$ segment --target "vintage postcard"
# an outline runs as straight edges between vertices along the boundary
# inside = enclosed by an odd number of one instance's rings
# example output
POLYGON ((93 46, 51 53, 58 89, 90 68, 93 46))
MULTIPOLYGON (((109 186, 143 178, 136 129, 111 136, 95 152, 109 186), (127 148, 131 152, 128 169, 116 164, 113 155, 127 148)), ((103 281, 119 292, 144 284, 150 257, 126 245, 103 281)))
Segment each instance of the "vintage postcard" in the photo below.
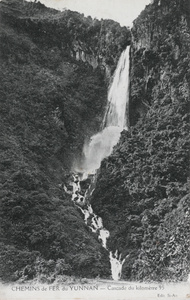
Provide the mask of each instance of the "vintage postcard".
POLYGON ((189 156, 190 46, 190 4, 188 0, 0 0, 0 160, 0 225, 0 300, 75 299, 88 300, 99 299, 120 300, 169 299, 184 300, 190 298, 190 238, 189 156))

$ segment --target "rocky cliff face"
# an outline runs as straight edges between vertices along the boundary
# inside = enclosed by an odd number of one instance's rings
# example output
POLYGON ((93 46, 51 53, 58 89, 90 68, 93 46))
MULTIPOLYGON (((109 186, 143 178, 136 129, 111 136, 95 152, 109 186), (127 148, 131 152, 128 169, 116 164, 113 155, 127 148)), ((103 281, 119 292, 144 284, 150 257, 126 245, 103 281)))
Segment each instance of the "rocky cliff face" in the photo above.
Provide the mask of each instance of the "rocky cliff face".
MULTIPOLYGON (((111 20, 102 20, 100 21, 96 20, 92 20, 90 16, 86 20, 86 27, 83 28, 83 33, 80 33, 80 36, 77 36, 75 32, 73 33, 73 37, 71 45, 71 55, 75 58, 84 62, 88 62, 94 69, 99 66, 105 73, 107 79, 109 80, 115 68, 121 53, 126 47, 126 46, 130 44, 131 38, 130 30, 125 27, 120 27, 119 23, 115 22, 111 20), (90 35, 92 38, 86 40, 86 36, 90 35)), ((78 14, 74 13, 73 15, 75 18, 78 14)), ((77 22, 77 26, 81 27, 80 26, 79 22, 77 22)))
POLYGON ((95 70, 99 65, 109 78, 116 66, 120 54, 130 42, 130 30, 125 27, 120 27, 119 23, 109 20, 101 20, 93 19, 90 17, 86 18, 81 14, 67 10, 62 12, 51 9, 47 9, 44 5, 39 2, 35 4, 31 2, 27 3, 20 1, 15 2, 13 1, 6 1, 4 0, 1 5, 2 9, 1 14, 1 18, 5 23, 17 28, 21 32, 26 32, 31 35, 32 40, 37 42, 42 45, 44 44, 48 47, 57 47, 70 55, 77 60, 80 61, 89 63, 95 70))
POLYGON ((140 16, 134 23, 132 31, 131 76, 130 115, 130 124, 135 124, 139 118, 145 114, 156 100, 159 105, 158 98, 163 99, 168 98, 175 99, 178 92, 182 97, 189 98, 189 57, 188 52, 190 36, 189 35, 189 26, 190 22, 189 11, 189 1, 154 1, 152 5, 147 6, 146 10, 142 12, 140 16))
POLYGON ((112 155, 102 162, 101 171, 98 177, 95 191, 92 198, 92 205, 97 214, 103 217, 105 227, 112 233, 107 245, 114 251, 118 249, 122 256, 127 258, 123 266, 123 278, 130 280, 186 280, 190 271, 189 258, 189 230, 190 226, 189 219, 189 136, 190 58, 189 54, 190 44, 190 16, 189 1, 184 0, 162 1, 155 1, 145 9, 135 21, 132 30, 130 83, 130 122, 131 126, 129 132, 123 132, 120 142, 115 148, 112 155))

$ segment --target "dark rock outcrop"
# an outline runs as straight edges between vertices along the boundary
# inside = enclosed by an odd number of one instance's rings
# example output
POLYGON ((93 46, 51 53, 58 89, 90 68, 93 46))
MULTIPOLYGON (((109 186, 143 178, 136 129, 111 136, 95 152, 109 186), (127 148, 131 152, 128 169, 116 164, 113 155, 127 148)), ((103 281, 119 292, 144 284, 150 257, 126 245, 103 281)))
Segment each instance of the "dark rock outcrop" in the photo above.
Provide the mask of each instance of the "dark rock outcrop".
POLYGON ((6 24, 17 29, 19 33, 28 33, 32 41, 48 48, 56 47, 76 59, 76 60, 89 63, 94 68, 101 67, 106 73, 108 80, 115 68, 120 54, 131 41, 130 30, 125 27, 120 27, 119 23, 109 20, 102 20, 92 19, 90 16, 86 18, 81 14, 67 10, 61 12, 53 9, 49 9, 39 2, 35 4, 31 2, 13 1, 8 1, 4 0, 1 4, 1 20, 6 24))
POLYGON ((155 101, 160 104, 158 99, 175 98, 180 87, 180 93, 182 97, 189 98, 189 57, 188 53, 190 36, 189 35, 190 18, 189 13, 190 9, 190 5, 188 1, 177 1, 154 1, 153 4, 148 6, 134 22, 132 30, 131 64, 130 113, 130 122, 132 126, 137 122, 138 118, 144 116, 155 101))

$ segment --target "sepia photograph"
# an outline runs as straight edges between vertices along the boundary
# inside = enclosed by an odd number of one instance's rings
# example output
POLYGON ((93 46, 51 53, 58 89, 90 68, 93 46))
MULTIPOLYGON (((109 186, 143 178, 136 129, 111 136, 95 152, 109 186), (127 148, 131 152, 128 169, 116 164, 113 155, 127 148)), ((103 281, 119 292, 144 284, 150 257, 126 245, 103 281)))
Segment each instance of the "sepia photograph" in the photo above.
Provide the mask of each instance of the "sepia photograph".
POLYGON ((0 0, 0 7, 0 300, 151 300, 168 299, 183 300, 190 299, 190 104, 190 0, 0 0))

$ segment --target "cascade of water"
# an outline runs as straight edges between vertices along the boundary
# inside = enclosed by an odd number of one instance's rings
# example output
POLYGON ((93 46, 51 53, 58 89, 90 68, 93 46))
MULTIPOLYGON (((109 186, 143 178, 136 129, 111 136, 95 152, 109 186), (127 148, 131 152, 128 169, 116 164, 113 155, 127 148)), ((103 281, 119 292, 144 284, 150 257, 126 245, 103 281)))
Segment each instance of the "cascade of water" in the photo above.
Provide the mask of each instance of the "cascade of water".
MULTIPOLYGON (((97 168, 98 170, 103 159, 111 154, 113 148, 119 140, 121 131, 128 128, 127 127, 126 113, 128 101, 129 61, 129 47, 121 54, 121 55, 108 92, 108 101, 106 110, 102 125, 102 131, 92 136, 90 142, 84 145, 84 149, 83 150, 85 158, 82 168, 80 170, 82 180, 88 178, 88 174, 96 174, 97 168)), ((81 196, 80 179, 75 174, 73 184, 73 190, 72 199, 80 209, 84 216, 84 221, 92 231, 98 233, 98 237, 102 242, 102 246, 107 250, 107 239, 110 235, 109 231, 104 228, 102 219, 93 212, 91 205, 87 205, 86 200, 87 194, 91 195, 93 191, 94 185, 86 191, 85 195, 81 196)), ((110 250, 109 255, 113 280, 120 280, 122 268, 125 259, 121 260, 121 255, 118 255, 118 250, 113 254, 110 250)))
POLYGON ((103 130, 91 137, 90 142, 85 144, 83 150, 85 158, 82 168, 84 172, 94 174, 95 170, 99 169, 102 160, 110 155, 114 146, 116 145, 119 140, 121 131, 127 128, 126 114, 128 99, 129 63, 129 46, 122 54, 120 58, 115 72, 113 78, 112 82, 109 88, 107 106, 105 114, 102 125, 102 129, 103 130))
POLYGON ((109 231, 104 228, 103 225, 102 218, 97 216, 93 211, 91 205, 87 204, 84 197, 80 195, 81 190, 80 183, 79 179, 77 175, 75 175, 73 176, 74 180, 72 184, 73 188, 72 200, 74 201, 74 202, 80 209, 84 216, 84 219, 86 226, 87 224, 92 231, 93 232, 98 233, 98 238, 102 241, 102 245, 106 250, 107 248, 106 243, 109 236, 109 231), (85 209, 84 207, 85 205, 85 209))
MULTIPOLYGON (((78 175, 74 175, 73 178, 74 179, 72 183, 73 189, 72 199, 79 209, 80 209, 84 216, 84 219, 85 223, 92 231, 93 232, 98 234, 98 239, 101 240, 102 246, 107 250, 108 250, 107 245, 107 239, 108 239, 110 235, 109 231, 104 228, 102 218, 98 216, 94 213, 92 208, 91 205, 87 204, 86 201, 85 197, 81 196, 81 192, 80 181, 78 177, 78 175)), ((121 276, 122 267, 124 262, 126 258, 125 257, 122 261, 121 255, 118 254, 118 250, 116 250, 114 254, 110 251, 109 252, 109 256, 111 267, 111 271, 113 280, 119 280, 121 276)))
POLYGON ((110 261, 111 265, 111 269, 112 275, 113 280, 119 280, 121 276, 122 268, 123 265, 126 259, 126 256, 122 261, 121 257, 121 253, 119 256, 118 251, 117 249, 114 254, 111 251, 109 254, 110 261))
POLYGON ((116 126, 120 128, 121 132, 126 126, 127 128, 126 111, 129 97, 128 96, 129 74, 129 51, 130 47, 127 47, 125 51, 121 54, 117 67, 114 74, 112 83, 110 85, 108 95, 108 100, 106 112, 103 121, 103 128, 112 126, 116 126))

